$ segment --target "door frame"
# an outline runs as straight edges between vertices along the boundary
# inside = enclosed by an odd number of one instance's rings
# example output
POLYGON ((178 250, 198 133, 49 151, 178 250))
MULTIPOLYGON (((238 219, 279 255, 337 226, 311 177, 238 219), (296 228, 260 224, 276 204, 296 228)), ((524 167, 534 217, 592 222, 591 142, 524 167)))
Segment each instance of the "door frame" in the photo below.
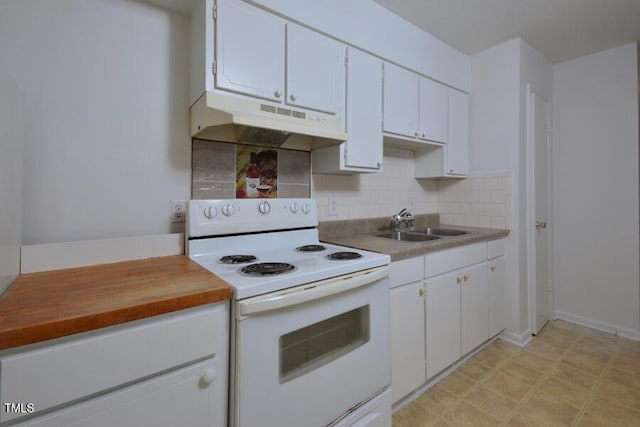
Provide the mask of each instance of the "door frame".
MULTIPOLYGON (((527 188, 525 234, 528 252, 527 261, 527 281, 529 296, 529 329, 532 334, 536 327, 537 316, 536 305, 536 230, 534 225, 536 216, 535 170, 535 143, 533 139, 532 116, 535 110, 534 101, 534 94, 547 102, 547 143, 548 175, 547 186, 548 208, 548 218, 552 219, 553 207, 553 177, 551 117, 552 103, 532 87, 531 83, 527 83, 526 88, 527 103, 526 136, 526 170, 527 188)), ((555 316, 554 298, 555 290, 553 275, 553 226, 549 224, 547 228, 548 236, 548 270, 547 275, 552 289, 548 293, 549 299, 549 320, 553 320, 555 316)))

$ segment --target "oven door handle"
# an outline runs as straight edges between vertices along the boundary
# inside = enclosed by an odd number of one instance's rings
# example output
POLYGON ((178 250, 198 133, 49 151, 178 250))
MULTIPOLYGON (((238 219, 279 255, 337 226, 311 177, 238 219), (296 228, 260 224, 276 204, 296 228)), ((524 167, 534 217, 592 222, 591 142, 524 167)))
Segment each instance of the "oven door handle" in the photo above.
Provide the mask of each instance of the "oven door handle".
POLYGON ((275 293, 251 298, 239 302, 239 314, 240 318, 280 309, 307 302, 320 299, 371 284, 389 275, 389 266, 383 266, 339 277, 299 286, 275 293))

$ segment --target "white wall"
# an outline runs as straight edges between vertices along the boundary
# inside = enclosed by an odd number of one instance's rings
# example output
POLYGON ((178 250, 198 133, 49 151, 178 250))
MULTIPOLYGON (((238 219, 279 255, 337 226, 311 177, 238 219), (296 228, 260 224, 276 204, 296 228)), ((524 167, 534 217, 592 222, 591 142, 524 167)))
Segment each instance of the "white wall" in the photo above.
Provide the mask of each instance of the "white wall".
POLYGON ((529 301, 527 279, 527 244, 523 227, 526 211, 527 192, 526 187, 526 89, 529 82, 549 99, 551 98, 553 69, 550 63, 522 39, 516 38, 471 56, 471 71, 470 174, 502 171, 511 171, 513 182, 511 205, 513 222, 508 240, 508 252, 509 256, 507 270, 508 294, 507 329, 518 335, 526 336, 529 330, 529 301))
POLYGON ((190 139, 188 129, 189 23, 187 18, 132 0, 3 0, 0 4, 0 57, 8 72, 25 96, 25 155, 23 229, 22 244, 31 244, 170 233, 169 200, 190 198, 190 139))
POLYGON ((553 155, 554 159, 554 240, 555 254, 554 273, 556 308, 560 316, 566 316, 602 327, 636 332, 640 331, 639 277, 638 146, 639 142, 638 117, 638 47, 633 43, 554 65, 553 155))
POLYGON ((432 36, 371 0, 325 0, 321 1, 281 0, 252 0, 252 2, 273 10, 330 35, 439 81, 467 92, 470 86, 470 61, 468 56, 432 36))
POLYGON ((14 80, 8 76, 0 68, 0 296, 18 275, 20 271, 20 253, 22 224, 22 183, 24 134, 23 101, 22 96, 14 80))

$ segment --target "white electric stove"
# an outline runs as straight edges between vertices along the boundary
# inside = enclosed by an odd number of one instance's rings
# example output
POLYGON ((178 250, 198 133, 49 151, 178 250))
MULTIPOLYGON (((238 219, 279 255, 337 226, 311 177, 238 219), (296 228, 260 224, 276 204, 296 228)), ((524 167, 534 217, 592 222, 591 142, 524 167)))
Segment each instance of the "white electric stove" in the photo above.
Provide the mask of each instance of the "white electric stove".
POLYGON ((389 305, 388 276, 390 259, 388 255, 323 243, 318 239, 316 203, 314 199, 233 199, 229 200, 191 200, 188 205, 186 234, 188 256, 232 286, 234 293, 232 304, 230 425, 237 427, 274 425, 283 426, 349 426, 388 427, 391 423, 389 329, 389 305))

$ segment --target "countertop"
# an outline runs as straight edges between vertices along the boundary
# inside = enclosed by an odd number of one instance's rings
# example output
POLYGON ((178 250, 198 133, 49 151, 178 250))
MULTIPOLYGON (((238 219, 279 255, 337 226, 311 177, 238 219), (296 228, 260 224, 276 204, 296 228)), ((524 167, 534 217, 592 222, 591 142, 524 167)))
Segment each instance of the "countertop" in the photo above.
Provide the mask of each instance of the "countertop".
POLYGON ((465 235, 454 237, 446 237, 436 240, 422 242, 402 241, 372 236, 368 233, 329 236, 323 238, 322 240, 328 243, 336 244, 390 255, 392 261, 396 261, 422 255, 427 253, 463 245, 484 241, 493 240, 505 237, 509 234, 509 230, 471 227, 441 224, 436 227, 443 228, 449 228, 469 231, 470 233, 465 235))
POLYGON ((183 255, 147 259, 21 275, 0 298, 0 350, 21 346, 184 309, 230 299, 233 291, 227 283, 183 255))

